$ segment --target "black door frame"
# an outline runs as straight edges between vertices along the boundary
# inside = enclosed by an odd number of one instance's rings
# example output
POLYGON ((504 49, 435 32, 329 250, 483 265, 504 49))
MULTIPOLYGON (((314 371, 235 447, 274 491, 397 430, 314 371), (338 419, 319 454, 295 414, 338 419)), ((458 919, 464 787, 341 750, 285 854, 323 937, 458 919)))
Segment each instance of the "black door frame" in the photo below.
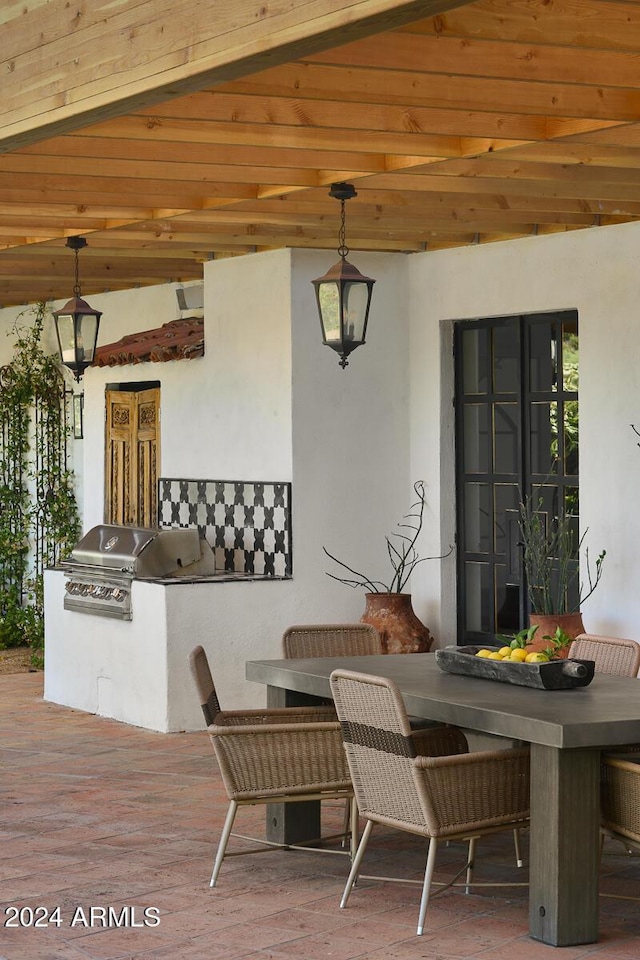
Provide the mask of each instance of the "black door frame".
POLYGON ((568 398, 577 400, 577 393, 566 390, 563 381, 563 328, 574 325, 577 334, 577 310, 564 310, 457 321, 454 325, 454 379, 457 576, 457 643, 487 642, 496 631, 497 595, 496 577, 504 566, 504 594, 512 598, 510 613, 503 613, 503 619, 512 620, 513 629, 500 628, 500 632, 513 632, 527 623, 529 611, 517 520, 517 503, 505 510, 504 551, 496 549, 495 507, 497 487, 503 484, 505 491, 517 484, 519 501, 525 496, 537 496, 541 489, 556 503, 567 503, 567 492, 572 489, 577 503, 579 475, 566 472, 564 428, 564 404, 568 398), (467 563, 477 563, 479 575, 487 575, 491 592, 487 628, 472 632, 467 627, 467 563), (496 471, 498 429, 494 420, 501 404, 516 405, 517 474, 496 471), (468 330, 478 330, 485 338, 484 369, 485 389, 465 393, 463 380, 464 364, 462 336, 468 330), (485 496, 486 526, 491 543, 486 536, 481 550, 468 550, 466 495, 473 484, 487 487, 489 494, 485 496), (517 328, 517 357, 508 357, 515 390, 497 390, 493 351, 495 331, 505 327, 517 328), (484 409, 486 435, 480 436, 477 455, 479 470, 466 470, 463 453, 464 425, 468 405, 484 409), (533 352, 532 339, 543 324, 551 325, 548 337, 549 363, 544 375, 535 374, 546 383, 532 383, 531 373, 533 352), (556 403, 556 428, 558 439, 558 463, 542 465, 540 451, 547 452, 552 434, 550 405, 547 424, 539 415, 546 405, 556 403), (532 424, 533 409, 539 410, 537 424, 532 424))

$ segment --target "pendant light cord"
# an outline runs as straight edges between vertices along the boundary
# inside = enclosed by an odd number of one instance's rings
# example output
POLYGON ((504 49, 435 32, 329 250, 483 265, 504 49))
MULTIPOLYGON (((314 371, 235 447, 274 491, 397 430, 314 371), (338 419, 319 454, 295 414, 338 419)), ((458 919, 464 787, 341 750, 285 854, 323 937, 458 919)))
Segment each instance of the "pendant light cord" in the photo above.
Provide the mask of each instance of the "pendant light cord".
POLYGON ((346 218, 345 199, 341 199, 341 220, 339 234, 339 242, 338 253, 343 261, 345 260, 349 252, 349 249, 346 245, 346 218))
POLYGON ((75 255, 75 273, 74 296, 80 300, 81 294, 79 279, 79 253, 77 247, 74 251, 75 255))

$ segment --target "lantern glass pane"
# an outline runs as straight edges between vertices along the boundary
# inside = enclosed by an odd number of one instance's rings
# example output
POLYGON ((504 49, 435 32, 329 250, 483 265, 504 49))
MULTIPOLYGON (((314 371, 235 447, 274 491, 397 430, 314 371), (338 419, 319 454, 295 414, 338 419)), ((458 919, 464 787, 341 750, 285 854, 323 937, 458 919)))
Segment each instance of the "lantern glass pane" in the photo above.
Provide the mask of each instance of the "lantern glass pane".
POLYGON ((74 321, 74 317, 70 314, 58 314, 57 319, 57 326, 61 357, 63 364, 75 363, 74 321))
POLYGON ((344 340, 362 342, 364 326, 366 317, 369 292, 366 283, 358 282, 356 283, 346 283, 344 289, 344 340))
POLYGON ((325 339, 327 341, 337 341, 341 339, 341 335, 339 318, 339 285, 334 282, 324 282, 319 285, 318 292, 318 299, 320 308, 325 339))
POLYGON ((77 354, 79 362, 83 361, 89 363, 93 361, 97 337, 98 319, 95 315, 90 314, 80 317, 78 323, 77 354))

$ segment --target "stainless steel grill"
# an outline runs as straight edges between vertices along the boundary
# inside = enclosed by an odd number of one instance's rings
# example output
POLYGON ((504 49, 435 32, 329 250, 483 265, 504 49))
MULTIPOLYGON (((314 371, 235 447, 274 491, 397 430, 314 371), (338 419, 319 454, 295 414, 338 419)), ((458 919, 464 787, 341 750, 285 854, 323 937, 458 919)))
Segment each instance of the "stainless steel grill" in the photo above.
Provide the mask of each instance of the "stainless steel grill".
POLYGON ((91 529, 80 541, 71 553, 71 558, 62 565, 67 574, 64 603, 65 609, 128 620, 132 619, 131 584, 132 579, 161 579, 167 577, 186 575, 197 569, 202 557, 202 546, 197 530, 193 528, 169 528, 160 530, 112 525, 100 525, 91 529))

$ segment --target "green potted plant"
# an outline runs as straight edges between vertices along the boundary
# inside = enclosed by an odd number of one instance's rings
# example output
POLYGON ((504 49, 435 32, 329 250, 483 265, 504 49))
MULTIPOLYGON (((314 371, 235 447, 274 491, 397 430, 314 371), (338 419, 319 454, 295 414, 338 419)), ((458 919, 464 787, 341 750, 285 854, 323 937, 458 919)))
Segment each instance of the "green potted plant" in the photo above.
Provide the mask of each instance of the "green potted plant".
POLYGON ((588 547, 584 550, 586 584, 580 578, 580 555, 588 530, 576 541, 573 519, 566 514, 549 518, 540 499, 535 503, 529 498, 520 504, 520 528, 522 539, 524 565, 530 608, 530 623, 540 625, 540 635, 553 636, 558 626, 565 635, 573 638, 584 631, 580 609, 582 603, 591 596, 601 579, 606 551, 602 549, 595 562, 595 571, 591 566, 588 547))
POLYGON ((413 488, 417 498, 394 532, 385 536, 386 553, 390 566, 390 576, 386 581, 376 580, 340 560, 323 547, 324 553, 350 575, 340 576, 327 572, 329 577, 354 588, 365 588, 365 611, 360 621, 374 625, 380 634, 384 651, 388 653, 427 652, 431 647, 433 639, 428 629, 414 613, 410 594, 406 589, 411 576, 418 565, 428 559, 441 559, 451 553, 452 548, 442 557, 421 557, 417 549, 417 542, 422 530, 426 501, 424 481, 417 481, 413 488))

